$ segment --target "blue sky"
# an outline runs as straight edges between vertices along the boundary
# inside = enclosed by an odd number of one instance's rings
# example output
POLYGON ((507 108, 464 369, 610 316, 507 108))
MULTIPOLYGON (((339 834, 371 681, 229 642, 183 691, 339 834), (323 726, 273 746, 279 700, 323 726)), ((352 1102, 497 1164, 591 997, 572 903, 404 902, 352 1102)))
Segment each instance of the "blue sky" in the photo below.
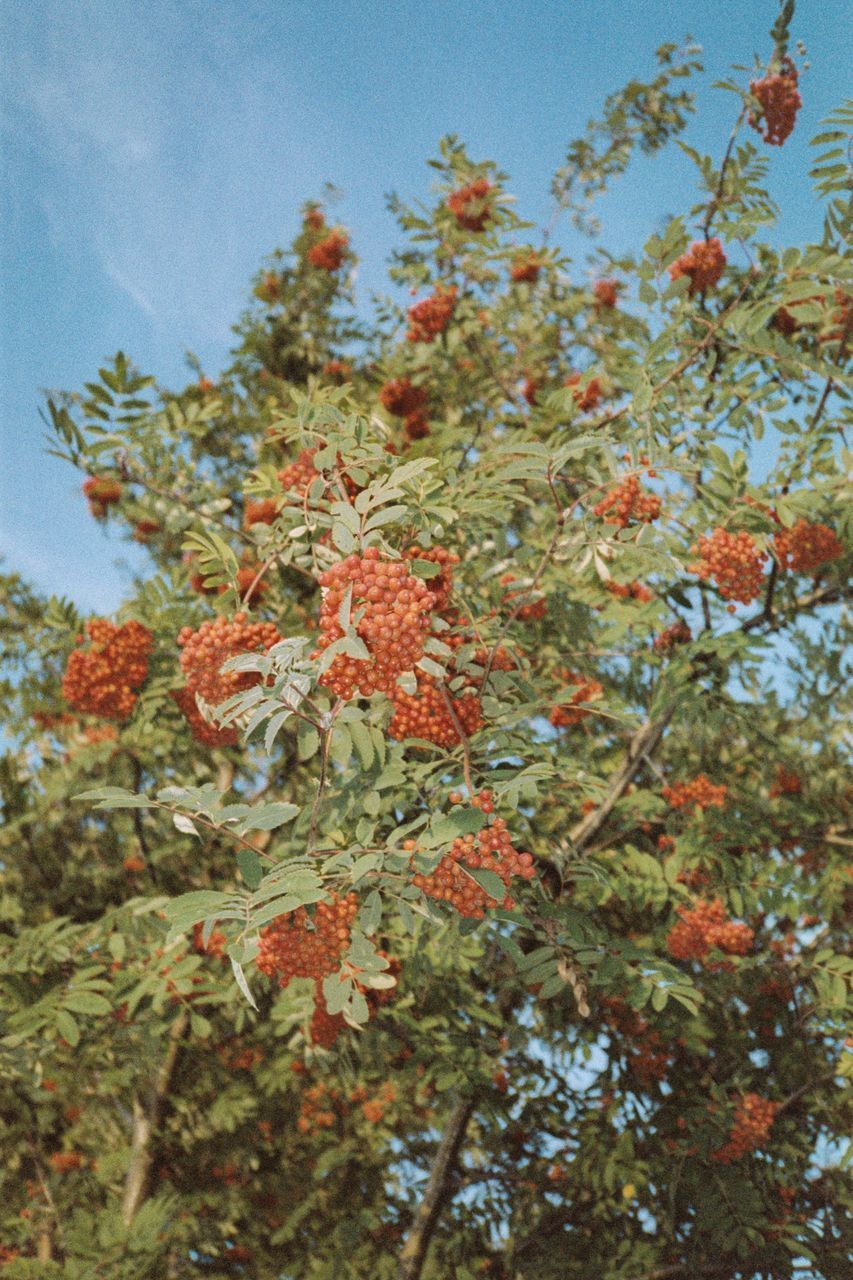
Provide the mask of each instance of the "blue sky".
MULTIPOLYGON (((493 157, 509 174, 521 214, 543 223, 548 218, 548 185, 568 142, 626 79, 651 73, 656 45, 691 34, 703 47, 706 70, 690 141, 719 156, 736 105, 732 96, 709 88, 731 66, 768 53, 775 0, 646 0, 642 7, 614 0, 146 0, 0 0, 0 38, 3 44, 0 287, 0 551, 39 588, 71 596, 82 608, 106 613, 119 605, 126 576, 115 562, 144 563, 145 553, 104 535, 87 514, 75 471, 43 453, 40 388, 78 388, 104 358, 122 347, 144 371, 177 385, 186 380, 184 352, 194 350, 212 377, 225 362, 235 321, 260 258, 295 232, 299 204, 333 181, 344 193, 333 214, 349 225, 360 257, 359 292, 365 307, 371 290, 383 290, 385 261, 397 237, 383 198, 391 188, 412 199, 429 191, 428 158, 445 132, 460 133, 476 158, 493 157)), ((793 34, 806 40, 811 67, 802 82, 805 103, 796 132, 783 149, 772 149, 772 189, 786 209, 780 236, 793 241, 813 235, 820 223, 806 177, 808 137, 848 90, 853 48, 847 0, 800 0, 793 34)), ((684 209, 689 166, 673 156, 643 162, 602 204, 605 242, 616 251, 636 246, 664 215, 684 209)), ((561 240, 582 266, 586 245, 564 228, 561 240)))

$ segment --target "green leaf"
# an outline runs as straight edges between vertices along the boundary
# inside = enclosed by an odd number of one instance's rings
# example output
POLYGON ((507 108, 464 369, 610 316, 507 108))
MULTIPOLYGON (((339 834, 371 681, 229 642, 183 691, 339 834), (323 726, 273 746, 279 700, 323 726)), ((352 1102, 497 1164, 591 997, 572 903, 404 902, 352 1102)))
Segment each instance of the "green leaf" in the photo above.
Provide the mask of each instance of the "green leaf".
POLYGON ((103 1016, 111 1011, 111 1003, 102 996, 90 991, 76 991, 72 990, 66 997, 63 1003, 64 1008, 74 1013, 103 1016))
POLYGON ((58 1035, 68 1043, 71 1047, 76 1047, 80 1039, 80 1032, 77 1023, 70 1013, 63 1009, 58 1012, 56 1019, 56 1028, 58 1035))
POLYGON ((300 812, 300 807, 292 803, 278 802, 253 809, 250 815, 239 824, 238 829, 239 833, 255 830, 272 830, 293 820, 300 812))
POLYGON ((237 861, 242 876, 249 889, 254 890, 260 885, 263 875, 263 869, 257 853, 250 849, 240 848, 237 854, 237 861))
POLYGON ((231 955, 230 958, 233 973, 238 986, 241 992, 253 1009, 257 1010, 257 1005, 249 987, 241 964, 231 955))
POLYGON ((480 868, 471 868, 460 862, 459 865, 462 870, 479 884, 482 889, 492 898, 499 902, 503 901, 507 892, 506 887, 498 875, 491 871, 480 868))

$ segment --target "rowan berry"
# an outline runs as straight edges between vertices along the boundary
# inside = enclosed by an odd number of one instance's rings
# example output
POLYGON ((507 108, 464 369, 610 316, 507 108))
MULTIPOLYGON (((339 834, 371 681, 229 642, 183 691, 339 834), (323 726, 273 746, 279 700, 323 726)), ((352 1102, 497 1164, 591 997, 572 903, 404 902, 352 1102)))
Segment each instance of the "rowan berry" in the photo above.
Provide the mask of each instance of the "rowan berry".
POLYGON ((725 784, 713 784, 703 772, 691 781, 665 785, 662 790, 663 797, 672 809, 692 808, 696 810, 702 810, 712 807, 724 808, 728 789, 725 784))
POLYGON ((281 279, 279 275, 273 272, 266 272, 255 289, 256 296, 261 300, 268 303, 273 304, 279 301, 281 296, 281 279))
POLYGON ((802 105, 802 99, 798 89, 798 71, 789 58, 784 57, 778 71, 750 82, 750 93, 759 101, 761 108, 760 117, 751 112, 747 118, 750 125, 762 134, 764 141, 771 145, 781 146, 793 130, 798 112, 802 105))
POLYGON ((278 917, 261 930, 257 963, 259 971, 270 977, 276 977, 280 987, 285 988, 293 978, 308 978, 320 980, 337 970, 342 954, 349 948, 351 924, 358 910, 358 898, 353 892, 341 898, 335 895, 318 903, 311 917, 303 906, 278 917))
POLYGON ((484 231, 494 215, 490 197, 495 187, 485 178, 480 177, 452 192, 447 199, 447 207, 453 213, 460 228, 477 233, 484 231))
POLYGON ((689 250, 676 259, 667 269, 673 281, 685 275, 690 279, 689 293, 699 292, 703 293, 716 286, 720 279, 727 261, 719 238, 715 237, 705 241, 697 241, 692 243, 689 250))
POLYGON ((244 512, 243 527, 249 530, 254 524, 261 523, 269 525, 274 524, 279 512, 279 500, 275 498, 265 498, 246 502, 244 512))
POLYGON ((794 795, 802 793, 802 782, 797 773, 780 764, 777 768, 775 781, 769 791, 769 796, 773 798, 785 795, 794 795))
POLYGON ((81 1169, 85 1163, 85 1159, 81 1152, 74 1151, 54 1152, 48 1156, 48 1163, 55 1172, 64 1174, 73 1170, 81 1169))
POLYGON ((117 626, 102 619, 91 619, 85 626, 91 645, 88 650, 76 649, 70 654, 62 683, 62 692, 67 702, 78 711, 110 719, 125 720, 131 715, 138 696, 137 691, 145 680, 148 672, 148 659, 154 643, 151 632, 135 620, 117 626))
POLYGON ((353 554, 324 571, 318 579, 324 592, 319 624, 320 638, 313 656, 318 657, 332 644, 345 634, 339 618, 340 609, 349 592, 353 616, 361 615, 355 629, 368 650, 368 659, 353 658, 341 653, 320 677, 320 682, 345 700, 357 695, 368 697, 377 691, 395 695, 398 676, 414 667, 421 658, 429 630, 434 598, 425 582, 408 574, 405 560, 383 561, 377 548, 367 548, 362 556, 353 554))
POLYGON ((598 306, 604 308, 612 308, 616 306, 618 301, 618 294, 621 286, 618 281, 611 279, 602 279, 595 282, 592 290, 598 306))
POLYGON ((380 403, 387 411, 394 416, 405 418, 424 409, 428 398, 426 389, 422 386, 413 384, 407 375, 387 381, 382 387, 379 394, 380 403))
POLYGON ((645 585, 636 581, 628 583, 619 583, 609 578, 603 584, 606 591, 618 598, 636 600, 640 603, 649 603, 654 597, 654 593, 645 585))
MULTIPOLYGON (((504 593, 502 602, 510 607, 516 619, 523 622, 540 620, 546 616, 547 610, 547 601, 545 597, 537 593, 532 594, 528 588, 522 588, 504 593), (521 597, 526 602, 518 606, 514 606, 512 602, 521 597)), ((505 573, 500 579, 500 584, 506 586, 517 580, 512 573, 505 573)))
POLYGON ((683 905, 678 908, 679 921, 671 930, 667 938, 667 949, 674 959, 704 961, 712 947, 731 955, 746 955, 753 945, 754 932, 748 925, 727 920, 722 902, 718 897, 712 901, 698 900, 691 909, 683 905))
POLYGON ((225 960, 227 940, 225 934, 214 927, 210 934, 207 943, 204 942, 204 926, 203 922, 197 922, 193 929, 193 948, 198 954, 207 955, 214 958, 225 960))
POLYGON ((105 477, 90 477, 82 484, 82 490, 88 502, 90 512, 97 520, 105 517, 110 506, 118 503, 121 499, 123 492, 123 486, 119 481, 105 477))
POLYGON ((261 676, 252 672, 220 671, 225 660, 247 653, 266 652, 282 639, 274 625, 267 622, 248 622, 246 613, 239 612, 230 621, 223 617, 205 621, 196 632, 185 626, 178 635, 178 644, 182 649, 180 661, 189 691, 200 696, 214 707, 234 694, 250 688, 259 682, 261 676))
POLYGON ((343 263, 348 249, 349 239, 347 233, 341 230, 333 230, 329 234, 309 248, 307 252, 307 258, 311 265, 331 273, 339 270, 343 263))
POLYGON ((531 253, 526 255, 519 255, 512 262, 510 268, 510 279, 516 283, 532 283, 536 281, 541 271, 541 262, 537 255, 531 253))
POLYGON ((433 743, 447 750, 461 743, 460 726, 466 738, 480 730, 484 723, 480 699, 476 692, 469 689, 459 694, 446 693, 453 710, 451 714, 437 679, 425 673, 417 672, 417 690, 413 695, 398 688, 393 693, 394 713, 388 728, 388 735, 397 740, 416 738, 433 743))
POLYGON ((573 397, 579 408, 583 411, 593 409, 599 404, 601 397, 601 381, 596 377, 591 378, 583 389, 579 385, 582 375, 578 372, 574 372, 565 379, 564 386, 574 388, 573 397))
POLYGON ((589 707, 580 704, 587 704, 600 698, 604 692, 603 687, 599 682, 562 667, 555 674, 565 686, 577 686, 569 701, 564 701, 552 707, 549 716, 550 723, 558 728, 568 727, 582 722, 590 713, 589 707))
POLYGON ((200 711, 194 693, 187 687, 170 691, 170 695, 186 720, 193 738, 202 745, 209 747, 228 747, 237 745, 239 738, 238 730, 233 727, 220 728, 204 719, 200 711))
POLYGON ((406 336, 409 343, 433 343, 439 335, 445 331, 452 317, 456 306, 457 292, 456 285, 445 289, 439 286, 434 294, 411 307, 408 312, 409 328, 406 336))
POLYGON ((769 1137, 775 1117, 781 1104, 764 1098, 755 1093, 746 1093, 739 1101, 735 1114, 729 1139, 723 1147, 711 1155, 714 1161, 724 1164, 730 1164, 764 1145, 769 1137))
POLYGON ((806 573, 816 573, 827 564, 841 557, 844 553, 844 547, 830 528, 822 523, 811 523, 801 517, 792 528, 780 528, 774 535, 774 548, 780 569, 806 573))
POLYGON ((150 541, 152 536, 160 530, 160 526, 157 521, 146 519, 136 522, 133 531, 133 539, 139 543, 146 544, 150 541))
POLYGON ((318 449, 303 449, 296 460, 277 472, 277 479, 286 493, 298 494, 300 498, 304 497, 313 482, 321 474, 316 470, 313 460, 318 449))
POLYGON ((638 477, 632 474, 626 477, 614 488, 608 491, 605 496, 593 509, 594 515, 605 518, 605 523, 614 524, 621 528, 626 528, 631 522, 648 523, 658 518, 661 510, 661 500, 656 494, 643 493, 638 477))
POLYGON ((327 361, 323 368, 323 374, 339 384, 342 384, 350 379, 352 374, 352 365, 348 362, 337 359, 332 359, 327 361))
POLYGON ((420 411, 415 411, 405 416, 404 423, 404 428, 406 435, 410 441, 421 439, 427 437, 431 433, 429 421, 424 413, 420 411))
POLYGON ((723 528, 716 528, 710 536, 700 536, 698 544, 690 549, 700 555, 699 561, 688 566, 689 570, 695 573, 704 581, 712 577, 723 599, 748 604, 759 597, 762 591, 764 565, 767 559, 767 552, 759 550, 752 536, 744 531, 734 534, 723 528))
POLYGON ((690 627, 682 621, 678 621, 667 628, 654 638, 653 647, 655 652, 664 655, 669 654, 677 646, 688 643, 692 640, 692 633, 690 627))
POLYGON ((529 377, 525 381, 522 388, 522 394, 527 403, 532 407, 535 406, 539 392, 542 386, 542 380, 529 377))

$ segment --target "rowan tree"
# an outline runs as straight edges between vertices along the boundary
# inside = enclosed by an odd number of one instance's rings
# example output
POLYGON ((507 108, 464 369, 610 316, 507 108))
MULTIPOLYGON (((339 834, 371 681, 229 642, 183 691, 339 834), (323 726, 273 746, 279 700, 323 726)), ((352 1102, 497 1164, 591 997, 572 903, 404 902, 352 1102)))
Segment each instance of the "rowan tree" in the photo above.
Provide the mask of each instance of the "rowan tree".
POLYGON ((784 247, 765 176, 809 91, 788 48, 792 3, 784 5, 761 63, 727 82, 734 128, 715 158, 689 145, 698 50, 662 47, 655 78, 619 91, 568 153, 553 183, 554 219, 544 234, 515 212, 506 175, 444 138, 426 204, 392 200, 403 240, 389 271, 398 293, 367 320, 354 306, 351 238, 317 201, 306 205, 298 239, 260 268, 228 368, 169 391, 118 354, 82 391, 49 399, 55 449, 80 471, 81 494, 110 539, 143 542, 148 561, 114 619, 84 618, 67 599, 44 599, 11 571, 4 579, 0 1045, 0 1270, 12 1277, 502 1280, 839 1277, 843 1270, 844 1007, 849 984, 849 782, 844 751, 843 607, 852 528, 843 492, 853 290, 843 149, 853 110, 837 110, 815 141, 816 220, 811 243, 784 247), (592 202, 642 152, 663 158, 676 143, 695 165, 698 190, 630 255, 612 256, 595 238, 592 202), (570 261, 553 237, 563 215, 592 237, 586 259, 570 261))

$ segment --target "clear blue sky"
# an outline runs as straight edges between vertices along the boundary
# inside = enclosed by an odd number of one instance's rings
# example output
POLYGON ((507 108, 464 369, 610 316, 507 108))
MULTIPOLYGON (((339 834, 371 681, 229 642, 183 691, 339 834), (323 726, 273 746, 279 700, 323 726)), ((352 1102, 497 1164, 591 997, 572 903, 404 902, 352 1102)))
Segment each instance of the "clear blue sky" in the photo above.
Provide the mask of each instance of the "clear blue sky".
MULTIPOLYGON (((425 162, 443 133, 460 133, 476 158, 491 157, 507 170, 523 216, 547 220, 549 177, 604 96, 632 77, 651 73, 656 45, 691 34, 704 48, 706 74, 690 141, 719 156, 736 100, 709 87, 731 66, 767 53, 776 0, 645 0, 358 0, 0 0, 3 65, 0 285, 0 550, 41 589, 67 594, 85 609, 110 612, 122 598, 119 556, 141 564, 146 553, 105 536, 88 516, 75 471, 43 453, 40 388, 78 388, 105 357, 122 347, 144 371, 175 385, 186 379, 184 351, 193 350, 213 377, 226 359, 231 325, 245 301, 248 279, 265 253, 289 240, 296 227, 298 205, 332 180, 344 193, 334 214, 350 226, 360 256, 360 299, 384 287, 384 263, 397 237, 382 197, 393 188, 409 199, 425 194, 431 178, 425 162)), ((772 149, 772 189, 786 208, 781 234, 792 241, 815 234, 819 218, 805 175, 808 135, 849 90, 853 47, 848 0, 799 0, 793 35, 806 39, 811 66, 802 83, 805 102, 796 133, 782 150, 772 149)), ((684 209, 688 165, 673 158, 647 161, 602 204, 605 242, 617 250, 637 246, 663 214, 684 209)), ((582 260, 586 248, 565 229, 563 243, 582 260)))

